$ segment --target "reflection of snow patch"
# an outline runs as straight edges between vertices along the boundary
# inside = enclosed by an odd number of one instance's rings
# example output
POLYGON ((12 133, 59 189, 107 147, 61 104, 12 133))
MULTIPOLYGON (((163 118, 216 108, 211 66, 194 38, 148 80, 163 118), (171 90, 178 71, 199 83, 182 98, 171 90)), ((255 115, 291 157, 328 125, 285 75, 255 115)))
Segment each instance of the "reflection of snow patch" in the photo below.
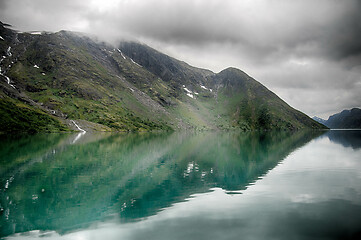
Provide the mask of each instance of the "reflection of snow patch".
POLYGON ((86 131, 78 126, 74 120, 71 120, 71 121, 77 128, 77 129, 81 131, 75 138, 72 142, 72 144, 73 144, 79 140, 86 132, 86 131))
POLYGON ((189 163, 188 163, 186 171, 186 173, 188 173, 189 174, 192 170, 193 172, 194 165, 194 164, 195 163, 191 162, 189 163))
POLYGON ((85 132, 80 132, 74 139, 72 142, 73 145, 75 143, 87 132, 83 131, 85 132))
POLYGON ((8 220, 9 220, 10 209, 8 207, 5 211, 5 219, 8 220))
POLYGON ((190 173, 194 171, 197 171, 195 172, 199 171, 199 168, 197 164, 193 162, 189 162, 185 171, 184 172, 184 176, 189 176, 190 173))

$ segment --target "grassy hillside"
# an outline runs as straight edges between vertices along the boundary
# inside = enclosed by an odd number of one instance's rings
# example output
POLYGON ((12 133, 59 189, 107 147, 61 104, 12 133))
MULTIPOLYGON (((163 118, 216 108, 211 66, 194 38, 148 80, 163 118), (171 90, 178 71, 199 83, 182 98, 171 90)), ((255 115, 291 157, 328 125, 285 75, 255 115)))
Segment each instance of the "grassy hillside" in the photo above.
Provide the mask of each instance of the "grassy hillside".
POLYGON ((233 68, 228 68, 213 77, 213 87, 217 93, 217 105, 218 111, 223 111, 222 114, 230 117, 230 122, 232 126, 236 126, 246 130, 253 129, 290 129, 313 128, 324 128, 324 126, 311 119, 306 115, 292 108, 275 94, 258 82, 240 70, 233 68))
POLYGON ((60 32, 55 34, 35 35, 25 34, 19 35, 18 39, 26 45, 26 51, 22 43, 12 48, 13 56, 18 56, 17 61, 7 70, 7 74, 15 84, 18 90, 45 108, 50 110, 58 117, 63 117, 71 119, 81 119, 103 124, 116 130, 133 130, 137 131, 148 130, 159 130, 170 129, 162 120, 167 118, 161 114, 153 114, 157 109, 143 105, 133 92, 132 85, 125 82, 124 77, 120 75, 112 65, 116 64, 111 57, 115 49, 102 49, 103 45, 94 42, 88 38, 65 32, 60 32))
POLYGON ((44 132, 48 132, 69 131, 60 121, 55 118, 50 116, 44 112, 38 110, 24 104, 18 101, 7 99, 0 99, 0 133, 11 132, 25 132, 29 133, 44 132))

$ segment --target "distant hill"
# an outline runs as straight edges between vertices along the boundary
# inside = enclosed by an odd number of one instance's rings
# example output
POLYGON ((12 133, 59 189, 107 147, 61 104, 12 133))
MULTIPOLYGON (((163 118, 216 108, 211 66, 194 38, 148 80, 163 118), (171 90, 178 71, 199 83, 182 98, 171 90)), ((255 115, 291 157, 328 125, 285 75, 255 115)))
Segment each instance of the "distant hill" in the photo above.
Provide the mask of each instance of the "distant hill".
POLYGON ((326 126, 326 124, 327 120, 325 120, 316 116, 312 117, 312 119, 326 126))
POLYGON ((132 131, 174 130, 195 129, 199 130, 214 129, 240 129, 244 130, 265 129, 287 129, 324 128, 324 126, 311 119, 306 115, 290 106, 263 85, 239 69, 229 68, 217 73, 204 69, 197 68, 159 52, 143 44, 134 42, 122 42, 117 46, 98 41, 83 34, 65 31, 54 33, 43 32, 19 33, 0 23, 0 132, 29 131, 33 132, 74 130, 132 131))
POLYGON ((331 116, 326 120, 316 117, 312 118, 316 121, 332 129, 361 129, 361 109, 357 108, 352 108, 354 109, 347 110, 343 110, 342 112, 335 114, 331 116))

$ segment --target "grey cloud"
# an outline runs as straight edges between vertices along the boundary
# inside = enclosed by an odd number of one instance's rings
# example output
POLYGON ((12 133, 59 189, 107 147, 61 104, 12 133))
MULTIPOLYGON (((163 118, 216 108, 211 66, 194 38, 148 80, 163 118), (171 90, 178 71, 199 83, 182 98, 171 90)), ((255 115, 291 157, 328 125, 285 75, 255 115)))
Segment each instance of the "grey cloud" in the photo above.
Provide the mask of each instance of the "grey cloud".
POLYGON ((114 20, 121 30, 136 36, 142 37, 169 44, 185 44, 197 47, 212 44, 220 44, 231 43, 254 61, 277 57, 287 57, 287 54, 294 54, 302 56, 318 56, 339 59, 358 54, 361 48, 359 41, 360 27, 360 1, 349 1, 341 3, 337 1, 307 1, 292 3, 288 1, 253 1, 255 3, 227 1, 171 1, 157 1, 151 0, 140 3, 119 4, 114 13, 114 20))
POLYGON ((87 6, 84 1, 76 0, 53 1, 41 0, 32 1, 24 0, 6 1, 4 0, 4 8, 1 8, 0 12, 2 17, 4 17, 6 21, 11 23, 15 28, 24 31, 44 30, 49 31, 57 31, 65 29, 72 25, 76 25, 78 20, 79 22, 87 11, 87 6))
POLYGON ((215 0, 205 1, 178 0, 174 1, 159 0, 137 1, 113 1, 111 8, 104 10, 91 6, 91 3, 77 0, 73 1, 50 1, 40 0, 34 1, 17 0, 5 2, 9 11, 4 14, 15 22, 22 19, 28 19, 22 25, 28 30, 39 30, 30 26, 37 26, 56 31, 62 28, 74 28, 78 30, 84 29, 114 42, 114 39, 129 36, 167 44, 184 44, 196 47, 218 44, 232 44, 237 51, 256 63, 261 62, 278 60, 289 57, 289 55, 319 57, 326 57, 337 60, 351 57, 360 53, 361 49, 360 37, 361 31, 360 1, 355 0, 347 1, 324 0, 318 1, 302 1, 292 2, 284 0, 272 1, 219 1, 215 0), (11 11, 16 11, 16 15, 11 11))
POLYGON ((361 37, 361 1, 355 1, 353 7, 346 16, 333 26, 329 26, 330 30, 329 29, 330 34, 327 36, 328 44, 328 49, 331 54, 337 59, 342 59, 361 54, 361 41, 359 41, 361 37))

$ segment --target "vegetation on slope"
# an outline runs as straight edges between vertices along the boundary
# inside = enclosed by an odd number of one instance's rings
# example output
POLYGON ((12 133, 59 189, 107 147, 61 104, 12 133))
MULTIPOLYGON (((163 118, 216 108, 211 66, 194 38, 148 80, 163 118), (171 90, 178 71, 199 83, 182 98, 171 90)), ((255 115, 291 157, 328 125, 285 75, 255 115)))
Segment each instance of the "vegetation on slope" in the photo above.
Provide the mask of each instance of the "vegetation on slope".
POLYGON ((97 44, 89 39, 65 32, 54 34, 48 34, 33 36, 26 34, 19 35, 18 40, 26 45, 26 51, 21 43, 13 48, 13 54, 18 56, 17 60, 11 67, 7 73, 16 84, 17 88, 39 104, 52 111, 59 117, 74 119, 82 119, 108 126, 116 130, 127 131, 167 130, 171 129, 163 122, 163 116, 153 115, 152 110, 140 103, 132 93, 132 88, 124 86, 116 72, 112 72, 111 61, 98 61, 108 57, 107 50, 101 49, 102 45, 97 44))
POLYGON ((261 84, 240 70, 233 68, 228 68, 213 77, 213 87, 217 89, 217 108, 222 111, 224 116, 230 116, 230 121, 232 126, 236 126, 244 130, 261 129, 289 129, 291 130, 305 128, 325 128, 324 126, 311 119, 306 115, 294 109, 282 100, 276 95, 261 84))
POLYGON ((52 117, 45 113, 19 102, 15 103, 15 101, 4 99, 0 99, 0 133, 9 132, 25 132, 32 133, 41 132, 45 132, 70 131, 66 127, 61 124, 58 120, 52 117))

